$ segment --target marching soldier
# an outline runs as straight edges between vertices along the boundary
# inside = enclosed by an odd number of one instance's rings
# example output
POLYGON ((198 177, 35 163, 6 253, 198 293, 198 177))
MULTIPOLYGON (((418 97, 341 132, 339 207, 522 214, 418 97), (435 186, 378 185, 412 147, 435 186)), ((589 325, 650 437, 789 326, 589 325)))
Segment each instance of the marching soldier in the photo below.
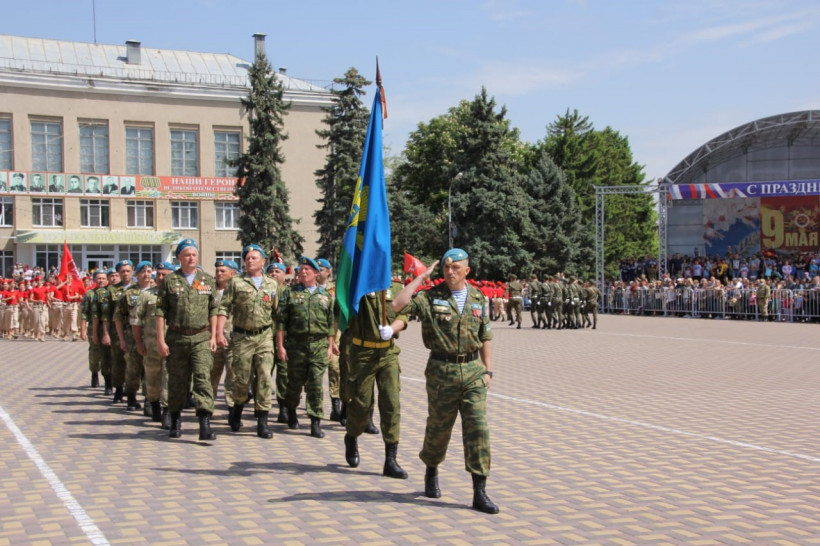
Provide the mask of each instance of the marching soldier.
MULTIPOLYGON (((341 418, 340 376, 340 356, 334 355, 330 359, 328 367, 328 378, 329 394, 331 398, 331 412, 329 420, 338 422, 341 418)), ((324 258, 317 258, 316 261, 320 268, 317 280, 318 285, 328 291, 333 297, 335 302, 335 284, 329 281, 331 275, 332 267, 329 261, 324 258)), ((335 343, 339 346, 341 332, 336 332, 335 339, 335 343)))
POLYGON ((276 344, 280 359, 288 363, 288 387, 285 400, 289 413, 289 429, 299 429, 296 411, 303 387, 306 395, 306 411, 311 420, 311 437, 324 438, 324 432, 320 429, 323 416, 323 377, 331 356, 339 351, 336 346, 333 310, 334 301, 332 296, 317 284, 319 266, 315 260, 303 256, 300 260, 299 281, 286 290, 282 297, 278 319, 276 344))
MULTIPOLYGON (((231 364, 233 354, 231 348, 230 342, 233 330, 232 316, 228 315, 224 321, 224 325, 220 330, 227 341, 227 346, 220 346, 217 337, 217 349, 213 356, 213 366, 211 374, 212 389, 215 397, 224 371, 225 376, 224 385, 224 394, 229 413, 229 422, 231 411, 234 406, 233 393, 234 376, 231 364)), ((217 303, 220 303, 229 282, 239 271, 239 265, 233 260, 216 260, 215 265, 215 279, 217 291, 217 303)))
MULTIPOLYGON (((88 351, 89 369, 91 373, 91 387, 95 388, 99 386, 99 373, 101 369, 102 362, 101 347, 99 341, 99 336, 94 336, 94 326, 92 317, 93 309, 96 304, 97 290, 88 290, 85 294, 81 303, 80 309, 81 315, 81 324, 80 333, 83 341, 88 341, 89 345, 88 351)), ((95 272, 94 277, 94 281, 97 287, 105 287, 107 284, 107 278, 104 270, 100 269, 95 272)))
POLYGON ((425 496, 439 498, 441 493, 438 483, 438 466, 444 461, 456 416, 461 415, 466 470, 472 474, 474 494, 472 508, 493 515, 500 510, 485 493, 486 481, 490 471, 490 446, 489 429, 486 417, 486 396, 492 380, 491 347, 492 332, 488 316, 483 313, 483 295, 465 281, 470 270, 468 256, 464 250, 454 248, 447 251, 442 259, 445 282, 413 296, 415 291, 432 273, 439 262, 435 262, 402 290, 392 303, 393 311, 405 314, 416 314, 422 322, 423 345, 431 351, 425 372, 428 401, 428 413, 424 443, 420 456, 427 468, 425 476, 425 496))
POLYGON ((110 305, 110 294, 108 286, 119 283, 119 275, 113 268, 106 271, 107 282, 95 289, 95 297, 91 308, 92 330, 92 343, 98 343, 100 347, 101 371, 104 380, 106 396, 111 395, 113 386, 111 352, 109 346, 103 343, 103 309, 106 305, 110 305))
POLYGON ((242 250, 245 272, 230 279, 219 303, 217 326, 217 345, 227 347, 229 343, 223 333, 228 317, 232 317, 233 325, 230 344, 232 359, 230 364, 233 374, 233 406, 230 410, 229 425, 234 432, 240 429, 242 412, 248 397, 248 390, 251 380, 255 378, 254 390, 255 412, 257 419, 257 436, 264 439, 272 439, 272 433, 268 426, 268 418, 272 397, 271 373, 273 366, 273 338, 271 334, 279 301, 277 281, 263 273, 267 255, 259 245, 249 244, 242 250))
MULTIPOLYGON (((271 373, 272 380, 275 385, 275 395, 277 400, 278 408, 277 423, 287 424, 288 420, 288 409, 284 399, 287 389, 287 362, 280 360, 278 351, 274 350, 274 369, 271 373)), ((287 286, 286 277, 287 271, 287 267, 284 263, 276 262, 270 264, 267 268, 267 274, 276 280, 279 285, 279 294, 280 302, 287 286)), ((274 328, 272 335, 275 344, 276 333, 274 328)))
POLYGON ((346 460, 351 467, 357 467, 359 463, 357 438, 366 430, 372 416, 374 383, 378 386, 378 399, 381 421, 381 429, 385 445, 385 461, 382 475, 405 480, 408 473, 402 469, 397 461, 400 426, 400 371, 398 357, 400 351, 394 342, 400 331, 407 327, 407 316, 397 314, 390 305, 403 286, 395 282, 389 290, 363 296, 360 301, 359 312, 351 318, 344 335, 350 341, 345 345, 346 355, 345 386, 346 434, 344 439, 346 460))
POLYGON ((113 284, 109 281, 108 292, 108 297, 100 300, 101 306, 101 315, 103 327, 102 345, 110 347, 112 376, 114 391, 113 403, 123 402, 123 387, 125 380, 126 369, 125 352, 122 348, 116 327, 112 328, 111 324, 119 302, 125 291, 131 285, 133 270, 133 263, 129 260, 124 260, 117 263, 115 267, 119 277, 119 282, 113 284))
MULTIPOLYGON (((120 346, 126 361, 125 390, 128 411, 134 411, 142 408, 137 399, 137 392, 140 387, 141 379, 144 373, 143 356, 138 350, 133 330, 130 326, 130 319, 133 309, 138 303, 141 293, 151 288, 153 268, 150 261, 142 261, 137 264, 134 272, 137 277, 137 283, 126 288, 117 305, 114 315, 114 319, 120 346)), ((147 400, 145 404, 151 404, 147 400)))
POLYGON ((593 282, 587 281, 583 290, 585 304, 584 313, 584 319, 586 327, 592 327, 592 329, 597 329, 598 311, 598 303, 600 299, 600 292, 593 282), (590 321, 589 314, 592 313, 593 317, 592 321, 590 321))
POLYGON ((171 419, 170 438, 181 437, 181 413, 193 378, 193 393, 199 425, 199 440, 214 440, 216 436, 211 430, 210 419, 214 409, 213 393, 210 378, 213 364, 212 353, 216 350, 217 318, 216 288, 213 276, 198 269, 199 251, 194 239, 184 239, 177 245, 175 253, 181 265, 180 269, 165 277, 159 287, 156 308, 156 322, 158 353, 165 358, 168 372, 168 406, 171 419), (168 330, 166 339, 166 323, 168 330))
POLYGON ((506 295, 508 295, 509 303, 509 325, 512 325, 517 322, 517 329, 520 329, 521 325, 521 318, 523 307, 523 303, 522 288, 521 284, 517 279, 516 275, 510 274, 507 286, 506 295))
POLYGON ((533 321, 532 328, 540 328, 540 324, 543 317, 542 303, 543 297, 543 293, 542 286, 538 279, 538 275, 534 274, 531 277, 529 285, 530 308, 532 323, 533 321))

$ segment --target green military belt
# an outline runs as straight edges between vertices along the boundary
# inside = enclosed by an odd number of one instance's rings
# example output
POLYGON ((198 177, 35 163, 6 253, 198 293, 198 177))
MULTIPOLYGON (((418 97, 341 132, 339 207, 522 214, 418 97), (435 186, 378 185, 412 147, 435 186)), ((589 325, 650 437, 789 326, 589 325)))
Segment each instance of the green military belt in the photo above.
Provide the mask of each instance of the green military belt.
POLYGON ((288 334, 287 337, 289 341, 308 343, 318 342, 319 341, 326 340, 330 335, 316 334, 288 334))
POLYGON ((248 335, 256 335, 268 330, 272 326, 269 325, 253 330, 248 330, 234 326, 233 331, 241 334, 248 335))
POLYGON ((189 329, 179 328, 175 326, 169 326, 168 329, 173 332, 185 335, 194 335, 206 331, 210 327, 206 326, 199 328, 189 329))
POLYGON ((435 352, 430 352, 430 358, 451 363, 464 363, 479 359, 479 351, 473 351, 472 353, 460 354, 450 354, 435 352))
POLYGON ((352 339, 352 343, 357 346, 368 348, 378 349, 387 348, 392 345, 392 340, 382 341, 368 341, 353 337, 352 339))

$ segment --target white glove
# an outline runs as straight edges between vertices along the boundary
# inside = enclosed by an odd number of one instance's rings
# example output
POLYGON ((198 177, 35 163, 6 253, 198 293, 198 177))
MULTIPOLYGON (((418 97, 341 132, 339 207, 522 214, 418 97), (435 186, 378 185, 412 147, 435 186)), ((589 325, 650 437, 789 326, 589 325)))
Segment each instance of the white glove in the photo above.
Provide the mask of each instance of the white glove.
POLYGON ((386 341, 392 339, 393 335, 394 335, 394 331, 392 327, 388 325, 379 326, 379 330, 381 339, 386 341))

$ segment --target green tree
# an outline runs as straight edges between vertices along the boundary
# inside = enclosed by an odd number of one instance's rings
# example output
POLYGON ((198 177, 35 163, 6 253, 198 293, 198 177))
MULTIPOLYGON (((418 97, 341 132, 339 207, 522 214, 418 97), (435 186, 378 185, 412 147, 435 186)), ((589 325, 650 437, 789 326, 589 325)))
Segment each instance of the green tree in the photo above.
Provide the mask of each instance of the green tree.
POLYGON ((251 88, 247 97, 242 99, 242 104, 250 119, 250 132, 247 151, 231 163, 237 170, 238 181, 234 193, 238 197, 241 211, 238 238, 244 246, 250 243, 256 243, 267 249, 276 249, 287 257, 300 256, 304 239, 294 228, 295 220, 289 215, 289 192, 281 176, 280 166, 285 160, 280 144, 288 137, 283 131, 285 117, 291 104, 284 101, 284 88, 264 54, 259 54, 248 72, 251 88))
POLYGON ((321 206, 314 214, 319 233, 319 255, 328 258, 332 263, 336 263, 346 228, 354 188, 358 175, 364 141, 369 119, 369 112, 360 99, 364 92, 363 87, 372 84, 357 72, 356 68, 350 68, 343 77, 334 79, 334 83, 340 86, 332 91, 334 102, 332 106, 323 109, 327 114, 323 121, 328 127, 315 132, 326 141, 318 147, 328 150, 324 167, 315 171, 316 181, 322 197, 317 200, 321 206))
POLYGON ((589 227, 584 225, 578 210, 575 193, 568 183, 565 175, 548 154, 542 151, 526 179, 525 190, 531 201, 528 211, 529 216, 528 231, 523 234, 526 241, 526 246, 532 255, 531 266, 525 273, 552 274, 563 272, 574 275, 590 275, 594 266, 594 261, 588 249, 592 243, 592 233, 589 227))

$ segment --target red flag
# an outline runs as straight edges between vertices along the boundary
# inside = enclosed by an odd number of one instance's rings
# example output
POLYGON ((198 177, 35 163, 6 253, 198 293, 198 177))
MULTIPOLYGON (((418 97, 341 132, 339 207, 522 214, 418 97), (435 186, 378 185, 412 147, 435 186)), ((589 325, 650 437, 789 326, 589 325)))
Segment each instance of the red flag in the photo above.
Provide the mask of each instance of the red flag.
POLYGON ((60 265, 60 269, 57 278, 61 281, 65 281, 68 273, 72 274, 74 280, 76 281, 80 280, 80 274, 67 244, 64 240, 63 253, 60 265))
POLYGON ((418 259, 411 255, 405 252, 404 255, 404 271, 411 274, 415 278, 426 270, 426 266, 418 259))

